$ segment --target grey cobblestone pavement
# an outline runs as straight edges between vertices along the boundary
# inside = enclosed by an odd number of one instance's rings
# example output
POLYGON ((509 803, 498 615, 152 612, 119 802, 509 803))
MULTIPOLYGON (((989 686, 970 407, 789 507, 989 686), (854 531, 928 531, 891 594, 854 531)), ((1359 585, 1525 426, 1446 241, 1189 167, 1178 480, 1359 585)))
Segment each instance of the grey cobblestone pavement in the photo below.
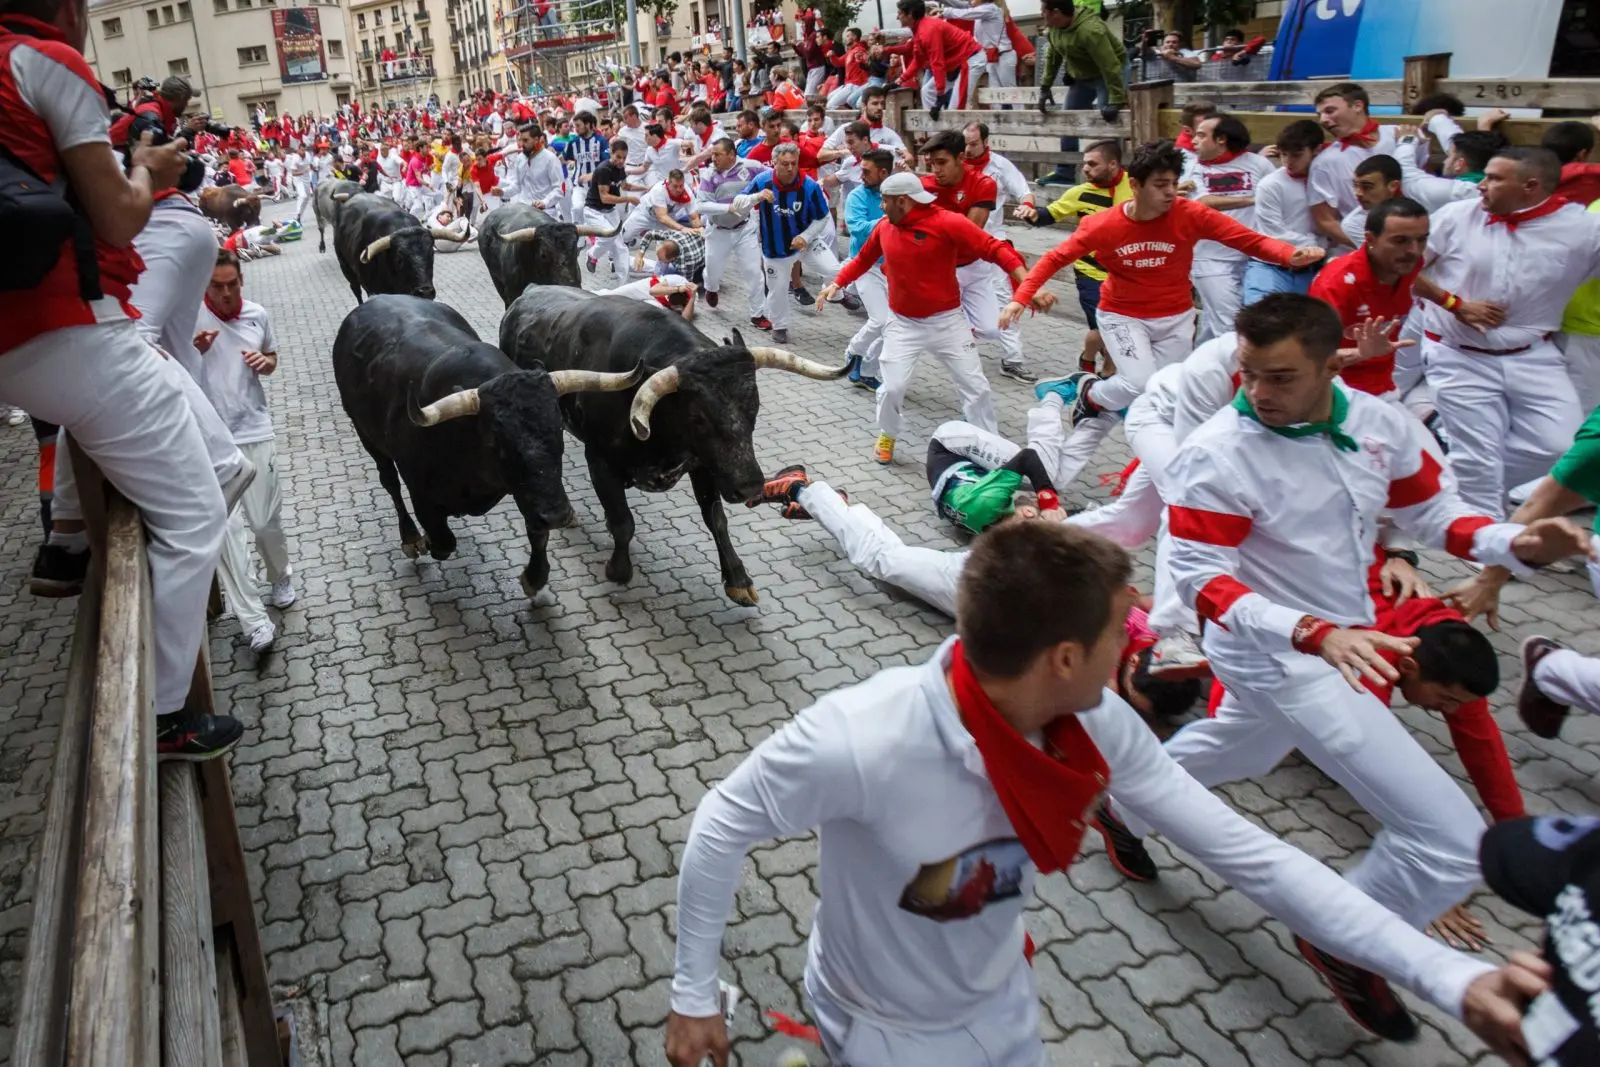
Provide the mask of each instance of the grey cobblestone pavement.
MULTIPOLYGON (((221 698, 249 728, 232 762, 249 868, 273 980, 326 999, 332 1062, 376 1067, 659 1064, 672 958, 675 865, 696 801, 754 745, 818 695, 890 665, 919 662, 949 630, 948 619, 853 572, 818 528, 739 508, 729 524, 762 600, 742 609, 723 597, 712 546, 686 482, 666 495, 631 494, 639 526, 634 585, 619 589, 602 577, 610 542, 575 445, 568 439, 567 485, 582 524, 551 536, 551 590, 531 607, 515 581, 527 548, 511 505, 459 523, 459 555, 441 564, 402 557, 391 508, 338 403, 328 356, 333 333, 354 303, 330 253, 319 257, 312 235, 277 259, 246 266, 246 291, 274 314, 283 366, 270 385, 300 601, 283 613, 277 650, 258 665, 230 620, 217 624, 211 646, 221 698)), ((1358 1032, 1293 950, 1285 928, 1158 842, 1159 884, 1128 887, 1092 841, 1069 876, 1044 878, 1028 920, 1052 1061, 1064 1065, 1449 1065, 1488 1059, 1466 1030, 1427 1008, 1418 1044, 1386 1047, 1358 1032)), ((33 442, 25 427, 0 437, 0 745, 0 1063, 8 1054, 73 603, 32 600, 23 589, 37 533, 33 442)), ((911 429, 892 468, 872 462, 869 395, 780 373, 763 376, 757 451, 768 470, 796 460, 873 507, 911 542, 957 547, 930 508, 920 460, 928 432, 954 409, 940 371, 925 366, 908 402, 911 429)), ((1563 742, 1543 742, 1520 731, 1506 701, 1517 680, 1515 641, 1538 630, 1600 653, 1600 613, 1580 576, 1549 575, 1508 590, 1498 714, 1532 810, 1600 810, 1600 723, 1573 722, 1563 742)), ((803 1016, 799 987, 815 881, 813 840, 778 841, 753 851, 725 943, 726 971, 757 1007, 803 1016)), ((1337 867, 1361 853, 1374 825, 1315 769, 1292 760, 1264 780, 1224 790, 1239 810, 1337 867)), ((475 250, 437 259, 438 294, 492 340, 502 311, 475 250)), ((1028 321, 1025 337, 1036 368, 1060 374, 1077 355, 1083 325, 1070 313, 1028 321)), ((859 320, 833 309, 795 314, 793 348, 816 358, 836 357, 859 320)), ((749 1005, 738 1018, 738 1063, 767 1066, 794 1040, 773 1036, 749 1005)), ((1498 902, 1477 899, 1499 953, 1526 946, 1536 927, 1498 902)), ((993 372, 1003 432, 1021 437, 1031 393, 993 372)), ((1397 712, 1464 783, 1441 719, 1405 708, 1397 712)), ((1068 496, 1078 505, 1103 496, 1097 476, 1125 462, 1120 445, 1106 449, 1068 496)), ((745 322, 736 279, 721 310, 702 315, 710 334, 745 322)), ((1459 564, 1430 555, 1426 573, 1439 586, 1464 574, 1459 564)))

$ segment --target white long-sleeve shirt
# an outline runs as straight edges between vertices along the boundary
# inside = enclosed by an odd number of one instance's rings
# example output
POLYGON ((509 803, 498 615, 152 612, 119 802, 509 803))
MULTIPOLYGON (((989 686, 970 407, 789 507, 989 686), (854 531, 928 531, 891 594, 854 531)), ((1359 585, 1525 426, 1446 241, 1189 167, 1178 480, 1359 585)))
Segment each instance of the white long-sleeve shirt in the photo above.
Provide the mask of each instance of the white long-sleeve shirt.
POLYGON ((531 156, 521 150, 507 155, 502 160, 505 173, 501 185, 507 202, 539 206, 559 194, 565 181, 560 159, 549 148, 542 148, 531 156))
POLYGON ((1516 224, 1492 223, 1480 200, 1454 202, 1433 214, 1424 272, 1435 284, 1466 299, 1493 301, 1506 309, 1506 323, 1481 334, 1433 303, 1423 303, 1425 329, 1454 347, 1506 350, 1536 345, 1561 328, 1564 311, 1578 285, 1600 276, 1600 217, 1570 203, 1545 216, 1516 224))
MULTIPOLYGON (((1226 162, 1202 162, 1196 157, 1182 176, 1182 181, 1194 181, 1196 188, 1189 195, 1193 200, 1207 196, 1232 197, 1255 197, 1258 184, 1276 171, 1273 164, 1254 152, 1245 152, 1226 162)), ((1202 240, 1195 244, 1191 276, 1204 277, 1227 273, 1239 268, 1249 257, 1244 253, 1213 240, 1202 240)), ((1245 226, 1256 229, 1256 209, 1253 205, 1228 209, 1222 212, 1245 226)))
POLYGON ((984 227, 989 233, 1005 238, 1004 208, 1008 199, 1019 202, 1031 192, 1031 185, 1011 161, 991 150, 983 173, 995 181, 998 193, 995 207, 989 214, 984 227))
POLYGON ((1239 386, 1237 353, 1238 343, 1237 334, 1231 331, 1202 344, 1178 365, 1182 372, 1176 384, 1172 423, 1176 443, 1180 445, 1231 401, 1239 386))
MULTIPOLYGON (((1412 153, 1402 150, 1397 157, 1402 173, 1402 191, 1404 195, 1419 202, 1431 213, 1458 200, 1479 199, 1480 193, 1475 183, 1429 174, 1418 165, 1412 153)), ((1412 143, 1407 138, 1399 142, 1402 149, 1412 143)))
POLYGON ((1280 435, 1227 405, 1183 442, 1169 470, 1170 573, 1183 602, 1216 625, 1207 629, 1206 648, 1211 657, 1254 671, 1276 671, 1271 655, 1299 656, 1290 643, 1298 621, 1308 613, 1343 626, 1372 625, 1375 613, 1366 582, 1383 515, 1405 534, 1465 559, 1503 565, 1524 576, 1530 571, 1511 554, 1511 542, 1522 527, 1474 514, 1441 479, 1442 468, 1424 446, 1422 424, 1395 405, 1336 383, 1349 405, 1342 429, 1360 445, 1354 452, 1340 451, 1325 433, 1296 438, 1280 435))
POLYGON ((1006 11, 994 3, 970 3, 966 0, 946 0, 944 7, 958 18, 971 21, 973 25, 972 34, 979 44, 987 48, 994 47, 1000 51, 1012 51, 1012 46, 1006 32, 1006 11))
MULTIPOLYGON (((944 674, 953 642, 946 642, 925 665, 888 669, 858 685, 828 694, 758 746, 698 807, 682 859, 678 898, 679 938, 671 1008, 690 1017, 718 1013, 717 966, 721 939, 747 850, 758 841, 820 829, 819 891, 807 976, 851 1016, 910 1032, 947 1030, 983 1016, 1014 970, 1024 945, 1023 917, 1037 871, 1019 843, 951 696, 944 674), (938 921, 917 910, 963 901, 973 912, 953 921, 938 921), (976 870, 993 875, 987 891, 976 870)), ((1381 974, 1458 1017, 1466 987, 1493 968, 1434 942, 1367 897, 1322 864, 1249 822, 1181 770, 1125 701, 1109 693, 1079 718, 1110 768, 1110 791, 1119 803, 1292 929, 1334 954, 1381 974)))
MULTIPOLYGON (((869 141, 876 147, 886 147, 892 149, 904 147, 904 142, 897 131, 880 123, 875 126, 869 123, 869 141)), ((830 150, 843 149, 845 145, 845 134, 848 122, 834 129, 825 140, 823 147, 830 150)))
MULTIPOLYGON (((1374 147, 1364 148, 1337 143, 1327 145, 1313 158, 1308 174, 1309 203, 1313 206, 1325 203, 1333 206, 1341 218, 1357 207, 1353 184, 1355 167, 1374 154, 1386 154, 1397 157, 1402 150, 1397 143, 1394 125, 1379 126, 1374 147)), ((1414 144, 1405 149, 1418 157, 1418 163, 1425 162, 1426 145, 1414 144)))
POLYGON ((1255 228, 1261 233, 1296 246, 1326 246, 1326 239, 1317 232, 1310 215, 1307 177, 1295 178, 1284 167, 1261 179, 1256 191, 1255 228))

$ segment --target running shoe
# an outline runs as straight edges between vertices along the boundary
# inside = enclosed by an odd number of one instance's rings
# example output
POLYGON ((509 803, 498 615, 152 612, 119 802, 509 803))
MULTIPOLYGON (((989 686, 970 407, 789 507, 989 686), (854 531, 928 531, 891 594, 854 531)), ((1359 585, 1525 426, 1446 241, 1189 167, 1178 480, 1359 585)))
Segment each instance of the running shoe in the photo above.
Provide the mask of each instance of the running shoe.
POLYGON ((251 650, 258 653, 264 652, 274 643, 276 635, 276 626, 269 621, 256 628, 249 636, 249 642, 251 650))
POLYGON ((774 328, 772 332, 772 339, 774 343, 779 345, 788 344, 790 340, 788 330, 774 328))
POLYGON ((773 328, 769 319, 763 315, 757 315, 750 318, 750 324, 753 328, 764 331, 769 331, 773 328))
POLYGON ((861 379, 861 375, 862 357, 847 351, 846 356, 849 367, 847 375, 847 380, 853 384, 858 384, 861 379))
POLYGON ((794 502, 800 489, 809 484, 806 468, 801 464, 793 464, 782 469, 765 481, 759 495, 746 502, 747 508, 754 508, 762 504, 785 504, 794 502))
POLYGON ((719 292, 707 290, 704 295, 707 306, 711 308, 717 308, 719 301, 719 292))
POLYGON ((1544 739, 1557 739, 1571 706, 1557 702, 1540 690, 1534 679, 1535 668, 1544 657, 1565 647, 1552 639, 1541 635, 1534 635, 1526 639, 1521 646, 1523 680, 1516 699, 1516 709, 1519 717, 1532 733, 1544 739))
POLYGON ((839 296, 835 302, 839 303, 846 311, 853 312, 861 310, 863 306, 859 298, 853 294, 848 292, 844 292, 839 296))
POLYGON ((243 725, 229 715, 196 715, 181 711, 158 716, 156 741, 158 760, 200 762, 225 754, 239 741, 243 733, 243 725))
POLYGON ((272 584, 269 596, 269 603, 273 606, 281 609, 286 608, 295 603, 297 596, 291 576, 286 575, 272 584))
POLYGON ((1418 1035, 1418 1028, 1414 1018, 1383 977, 1326 953, 1298 935, 1295 939, 1296 947, 1307 961, 1325 980, 1341 1005, 1359 1025, 1383 1039, 1403 1043, 1415 1040, 1418 1035))
POLYGON ((815 298, 805 286, 801 286, 791 287, 789 291, 792 298, 797 305, 801 307, 812 307, 815 303, 815 298))
POLYGON ((1034 390, 1036 398, 1041 401, 1049 394, 1054 393, 1060 397, 1064 404, 1072 404, 1076 401, 1078 384, 1082 371, 1063 377, 1041 379, 1035 386, 1034 390))
POLYGON ((881 386, 882 382, 878 378, 866 375, 862 375, 854 380, 854 384, 859 388, 872 392, 876 392, 881 386))
POLYGON ((1131 880, 1139 882, 1151 882, 1157 880, 1160 873, 1142 840, 1131 832, 1122 821, 1113 814, 1108 803, 1102 802, 1093 816, 1093 825, 1104 841, 1108 859, 1118 871, 1131 880))
POLYGON ((90 560, 90 552, 86 550, 74 552, 62 546, 47 543, 39 546, 30 576, 30 590, 34 596, 59 598, 79 595, 82 591, 90 560))
POLYGON ((1036 384, 1040 379, 1026 370, 1022 364, 1008 364, 1002 363, 1001 370, 1002 375, 1025 384, 1036 384))
POLYGON ((893 462, 895 443, 895 438, 881 432, 877 439, 874 452, 874 458, 878 463, 887 465, 893 462))

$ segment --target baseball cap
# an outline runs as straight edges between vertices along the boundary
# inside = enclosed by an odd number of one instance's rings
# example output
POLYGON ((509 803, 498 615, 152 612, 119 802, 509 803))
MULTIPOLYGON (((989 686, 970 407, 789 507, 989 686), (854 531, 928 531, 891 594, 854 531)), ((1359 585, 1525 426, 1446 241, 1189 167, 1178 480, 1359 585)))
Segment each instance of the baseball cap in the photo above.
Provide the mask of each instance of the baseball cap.
POLYGON ((1487 830, 1480 845, 1480 862, 1487 885, 1510 904, 1547 920, 1543 956, 1555 972, 1550 990, 1530 1002, 1521 1025, 1532 1060, 1544 1067, 1589 1067, 1600 1062, 1600 1034, 1588 1002, 1600 968, 1600 926, 1600 817, 1552 815, 1503 821, 1487 830))
POLYGON ((912 174, 902 172, 891 175, 882 182, 879 187, 880 194, 884 196, 908 196, 915 202, 922 204, 934 203, 935 196, 926 190, 919 178, 912 174))

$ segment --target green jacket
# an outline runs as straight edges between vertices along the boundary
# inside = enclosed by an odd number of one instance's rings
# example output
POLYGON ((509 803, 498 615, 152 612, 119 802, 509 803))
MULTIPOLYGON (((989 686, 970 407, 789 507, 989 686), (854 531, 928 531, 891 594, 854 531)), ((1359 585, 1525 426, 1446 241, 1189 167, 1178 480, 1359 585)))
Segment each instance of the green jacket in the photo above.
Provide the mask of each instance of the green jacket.
POLYGON ((1107 86, 1107 98, 1110 105, 1121 107, 1126 106, 1126 92, 1123 77, 1126 55, 1125 45, 1100 16, 1090 14, 1080 9, 1068 28, 1047 28, 1047 56, 1040 84, 1046 86, 1051 85, 1064 59, 1068 76, 1076 80, 1104 79, 1107 86))

